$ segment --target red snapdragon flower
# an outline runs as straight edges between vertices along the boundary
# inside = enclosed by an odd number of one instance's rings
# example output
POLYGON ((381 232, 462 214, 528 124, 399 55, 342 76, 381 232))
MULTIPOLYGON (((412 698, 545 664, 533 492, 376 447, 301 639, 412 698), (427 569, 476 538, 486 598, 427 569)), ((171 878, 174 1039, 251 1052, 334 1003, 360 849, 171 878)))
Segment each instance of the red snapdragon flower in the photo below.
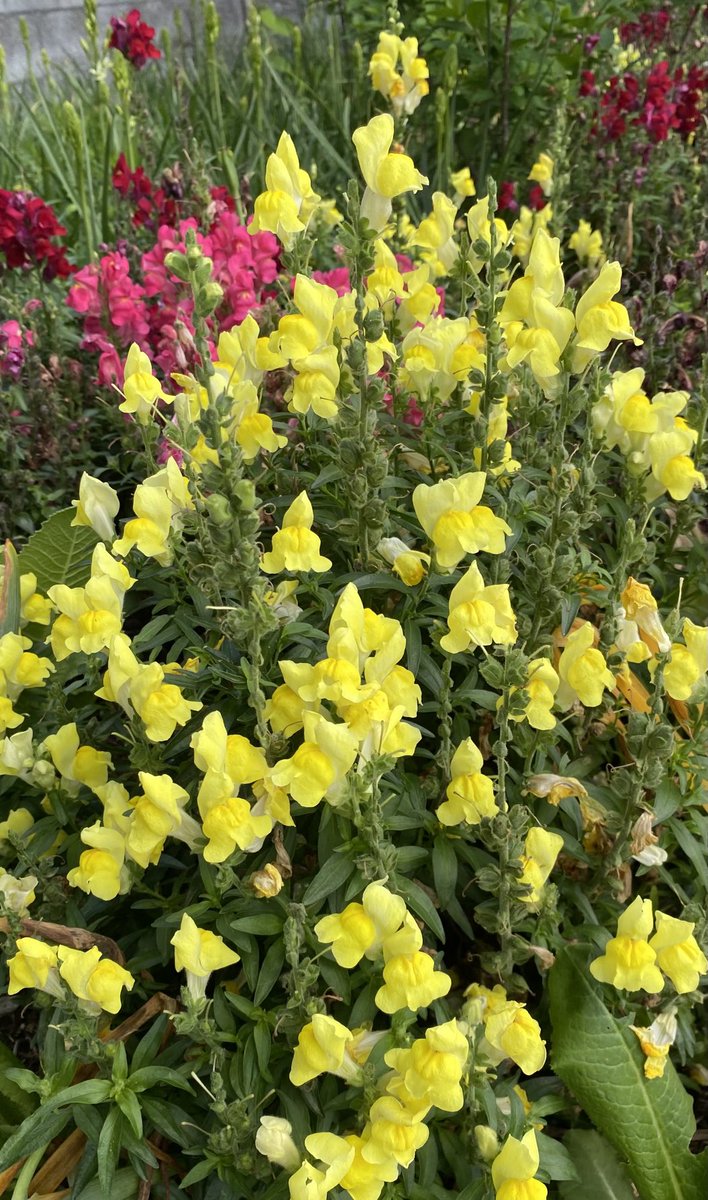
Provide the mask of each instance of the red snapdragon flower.
POLYGON ((500 211, 507 211, 514 212, 518 211, 519 206, 516 197, 516 192, 517 186, 516 182, 507 180, 500 183, 498 194, 497 209, 500 211))
POLYGON ((111 17, 110 23, 112 30, 109 47, 117 49, 136 69, 141 69, 151 59, 160 59, 161 52, 153 42, 155 29, 142 20, 139 9, 131 9, 124 18, 111 17))
POLYGON ((66 228, 59 223, 53 209, 40 198, 28 192, 0 190, 0 252, 5 258, 7 269, 29 269, 33 267, 42 267, 44 279, 49 280, 70 275, 74 269, 66 258, 66 248, 54 240, 66 235, 66 228))

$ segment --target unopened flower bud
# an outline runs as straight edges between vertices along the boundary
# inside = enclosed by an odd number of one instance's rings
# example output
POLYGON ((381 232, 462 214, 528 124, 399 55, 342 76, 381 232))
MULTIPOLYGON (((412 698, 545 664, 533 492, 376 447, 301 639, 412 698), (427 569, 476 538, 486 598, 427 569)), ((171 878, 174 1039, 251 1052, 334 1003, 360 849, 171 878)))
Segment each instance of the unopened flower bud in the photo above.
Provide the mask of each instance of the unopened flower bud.
POLYGON ((482 1159, 486 1162, 491 1162, 496 1158, 499 1152, 499 1144, 497 1136, 495 1132, 490 1126, 479 1124, 474 1127, 474 1135, 478 1150, 482 1159))
POLYGON ((292 1138, 292 1127, 286 1119, 272 1116, 262 1116, 255 1138, 255 1144, 257 1151, 271 1162, 276 1164, 291 1172, 295 1171, 300 1166, 301 1158, 296 1146, 292 1138))
POLYGON ((273 864, 269 863, 259 870, 255 872, 251 877, 250 884, 257 896, 265 898, 269 898, 278 894, 281 890, 283 886, 283 879, 277 867, 273 864))

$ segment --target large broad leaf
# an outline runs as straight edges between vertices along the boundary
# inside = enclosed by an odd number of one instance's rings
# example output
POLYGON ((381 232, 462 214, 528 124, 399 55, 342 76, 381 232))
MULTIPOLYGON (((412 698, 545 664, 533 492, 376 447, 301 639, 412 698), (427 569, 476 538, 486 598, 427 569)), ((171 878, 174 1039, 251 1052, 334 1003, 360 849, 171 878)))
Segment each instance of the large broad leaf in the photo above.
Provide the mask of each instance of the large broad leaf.
POLYGON ((616 1149, 643 1200, 705 1200, 708 1195, 708 1152, 694 1157, 688 1147, 696 1127, 691 1101, 670 1061, 662 1079, 646 1080, 643 1068, 644 1058, 634 1033, 610 1014, 588 969, 589 948, 579 946, 563 949, 549 975, 550 1007, 553 1030, 553 1069, 572 1091, 596 1127, 604 1134, 616 1149))
POLYGON ((33 534, 20 554, 18 559, 20 572, 32 572, 36 575, 38 589, 45 593, 51 585, 62 584, 72 587, 82 587, 89 578, 91 556, 98 539, 93 530, 86 526, 71 526, 76 510, 70 507, 54 514, 33 534))
POLYGON ((635 1200, 635 1194, 625 1167, 620 1161, 612 1145, 596 1130, 571 1130, 564 1139, 564 1145, 569 1153, 578 1177, 577 1182, 560 1183, 560 1193, 564 1200, 635 1200))

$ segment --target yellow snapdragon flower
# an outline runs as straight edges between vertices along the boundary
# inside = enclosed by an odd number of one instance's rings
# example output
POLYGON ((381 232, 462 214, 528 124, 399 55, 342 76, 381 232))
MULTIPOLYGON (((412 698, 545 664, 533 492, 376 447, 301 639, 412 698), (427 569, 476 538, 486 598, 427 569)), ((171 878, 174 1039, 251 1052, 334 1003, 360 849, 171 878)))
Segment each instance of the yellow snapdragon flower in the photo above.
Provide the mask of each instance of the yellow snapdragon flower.
POLYGON ((355 1152, 350 1166, 341 1180, 341 1187, 348 1193, 352 1200, 378 1200, 386 1182, 395 1182, 399 1173, 399 1166, 394 1157, 381 1161, 370 1162, 364 1156, 363 1151, 370 1143, 370 1133, 360 1135, 356 1134, 347 1134, 344 1140, 355 1152))
POLYGON ((590 622, 584 621, 568 635, 558 663, 558 672, 560 679, 556 702, 561 709, 566 710, 578 699, 584 706, 593 707, 602 703, 603 692, 606 688, 612 690, 615 685, 614 677, 607 667, 604 655, 594 646, 598 638, 597 630, 590 622))
POLYGON ((272 770, 271 777, 276 786, 284 788, 295 802, 306 808, 315 807, 323 798, 336 805, 347 774, 352 766, 358 750, 357 742, 347 725, 333 722, 322 716, 309 712, 304 714, 305 740, 290 758, 279 761, 272 770))
POLYGON ((613 261, 603 265, 597 278, 582 295, 576 306, 575 314, 576 334, 572 344, 572 371, 579 374, 597 354, 607 349, 612 340, 630 340, 635 345, 642 345, 641 339, 637 338, 631 326, 625 306, 613 299, 621 288, 622 274, 619 262, 613 261))
POLYGON ((383 884, 375 882, 368 885, 362 896, 362 902, 351 902, 342 912, 321 918, 315 926, 315 934, 322 943, 329 943, 334 958, 339 965, 349 969, 356 967, 363 957, 374 959, 380 954, 388 939, 402 927, 406 914, 406 903, 401 897, 390 892, 383 884))
POLYGON ((186 842, 193 850, 201 833, 198 823, 184 811, 190 795, 166 774, 156 775, 143 771, 138 773, 143 793, 131 801, 132 811, 126 842, 127 854, 143 869, 158 862, 168 836, 186 842))
POLYGON ((110 485, 101 480, 83 472, 79 486, 79 499, 71 502, 77 510, 71 524, 75 526, 89 526, 103 542, 111 543, 115 537, 115 527, 114 522, 119 510, 120 504, 118 495, 110 485))
POLYGON ((361 217, 366 220, 374 230, 381 230, 386 225, 392 210, 392 199, 409 191, 419 191, 429 180, 418 172, 411 158, 403 153, 391 152, 394 134, 394 120, 389 114, 381 114, 372 118, 367 125, 355 130, 352 137, 357 153, 359 164, 366 186, 361 205, 361 217))
POLYGON ((252 235, 262 231, 269 231, 276 235, 287 250, 291 248, 296 235, 304 232, 321 199, 313 190, 309 174, 301 167, 295 146, 289 134, 284 131, 281 135, 275 152, 271 153, 266 164, 265 176, 266 190, 255 198, 253 218, 247 228, 252 235))
POLYGON ((31 988, 46 991, 57 998, 61 997, 62 992, 58 971, 58 961, 57 948, 32 937, 19 937, 16 942, 16 952, 7 962, 9 972, 8 995, 14 995, 26 988, 31 988))
POLYGON ((155 742, 167 741, 172 735, 176 727, 185 725, 191 718, 192 713, 199 711, 202 707, 201 701, 186 700, 179 686, 165 682, 165 669, 157 661, 141 667, 130 684, 129 696, 133 708, 145 725, 145 734, 148 739, 155 742))
POLYGON ((198 926, 186 911, 182 916, 179 928, 170 939, 170 944, 174 947, 175 967, 177 971, 185 970, 187 978, 187 987, 191 995, 196 998, 204 996, 208 979, 213 972, 240 962, 240 956, 225 944, 222 937, 198 926))
POLYGON ((475 185, 471 175, 469 167, 463 167, 456 171, 452 171, 449 177, 451 186, 454 190, 453 202, 458 209, 466 198, 474 196, 476 193, 475 185))
POLYGON ((169 402, 172 398, 165 394, 159 381, 153 376, 151 360, 135 341, 130 347, 124 367, 124 379, 122 393, 125 399, 119 406, 120 411, 134 415, 140 424, 147 424, 152 420, 155 406, 158 400, 169 402))
MULTIPOLYGON (((471 206, 467 213, 467 226, 471 244, 468 259, 473 270, 477 275, 482 268, 484 260, 477 254, 474 247, 476 242, 481 240, 489 247, 491 243, 491 219, 489 211, 489 196, 484 196, 471 206)), ((504 248, 509 242, 511 238, 511 232, 502 218, 493 216, 497 250, 504 248)))
MULTIPOLYGON (((0 850, 10 835, 21 837, 33 827, 34 819, 30 811, 23 807, 9 810, 5 819, 0 822, 0 850)), ((0 774, 15 773, 0 769, 0 774)), ((30 768, 34 758, 30 758, 30 768)), ((4 751, 4 744, 0 743, 4 751)), ((31 733, 30 735, 30 746, 31 744, 31 733)))
POLYGON ((482 551, 495 554, 503 553, 505 546, 505 535, 511 534, 511 529, 503 519, 495 516, 490 508, 479 504, 487 479, 484 472, 471 472, 453 479, 443 480, 433 485, 419 484, 413 492, 413 505, 419 521, 435 548, 437 565, 445 572, 454 569, 465 555, 482 551))
POLYGON ((433 207, 432 213, 421 221, 412 238, 412 244, 430 252, 430 259, 437 275, 443 275, 450 271, 458 256, 459 250, 454 238, 454 230, 457 207, 454 201, 441 192, 435 192, 432 197, 433 207))
POLYGON ((618 917, 617 935, 608 942, 602 955, 590 963, 590 974, 600 982, 608 983, 619 989, 634 991, 661 992, 665 983, 657 964, 657 953, 648 940, 652 930, 653 916, 651 901, 638 898, 618 917))
POLYGON ((411 548, 399 538, 392 537, 382 539, 377 546, 377 551, 392 567, 395 574, 408 586, 416 586, 424 579, 430 564, 430 556, 421 551, 417 551, 411 548))
POLYGON ((693 935, 695 925, 691 922, 678 919, 657 911, 656 916, 656 932, 649 940, 650 947, 655 951, 658 967, 670 980, 679 994, 695 991, 698 986, 700 976, 704 974, 708 968, 708 961, 693 935))
POLYGON ((508 714, 513 721, 527 720, 532 728, 541 730, 554 728, 556 723, 552 711, 555 701, 555 696, 560 684, 560 677, 550 661, 544 658, 535 658, 528 663, 527 678, 524 688, 529 698, 523 714, 508 714))
POLYGON ((316 1013, 308 1024, 301 1029, 293 1056, 289 1079, 297 1086, 301 1086, 325 1072, 332 1073, 351 1082, 360 1078, 360 1065, 348 1051, 356 1039, 350 1030, 332 1017, 324 1014, 316 1013))
POLYGON ((452 590, 449 600, 448 627, 450 632, 441 638, 440 647, 449 653, 460 653, 472 647, 515 643, 517 636, 516 623, 509 596, 509 585, 486 585, 477 564, 473 563, 452 590))
MULTIPOLYGON (((51 621, 52 611, 52 603, 37 590, 37 578, 34 572, 21 572, 19 577, 20 599, 20 629, 27 624, 32 623, 47 625, 51 621)), ((4 567, 0 562, 0 590, 4 582, 4 567)))
POLYGON ((303 490, 295 499, 284 514, 282 526, 273 536, 271 551, 262 556, 262 569, 271 575, 287 570, 300 572, 313 571, 321 572, 329 570, 332 565, 331 560, 320 554, 320 538, 311 530, 315 515, 307 493, 303 490))
POLYGON ((120 1011, 122 1001, 121 994, 124 988, 130 992, 136 982, 130 972, 111 959, 104 958, 97 947, 82 951, 59 945, 57 952, 59 963, 59 974, 72 992, 90 1012, 97 1013, 102 1010, 114 1014, 120 1011))
POLYGON ((496 1200, 545 1200, 548 1194, 546 1186, 534 1177, 541 1165, 535 1131, 530 1129, 520 1140, 512 1136, 508 1136, 500 1152, 492 1164, 492 1179, 495 1189, 496 1200))
POLYGON ((394 1049, 387 1052, 383 1059, 397 1075, 387 1083, 387 1091, 401 1099, 409 1108, 434 1106, 446 1112, 457 1112, 464 1103, 461 1081, 469 1053, 469 1044, 456 1019, 428 1029, 423 1038, 416 1039, 408 1049, 394 1049))
POLYGON ((426 60, 418 55, 418 40, 414 36, 403 39, 390 31, 382 31, 379 36, 378 46, 370 61, 369 72, 373 87, 389 100, 396 116, 410 116, 429 92, 429 73, 426 60))
POLYGON ((351 1167, 354 1157, 354 1150, 347 1140, 332 1133, 317 1133, 305 1137, 305 1150, 322 1166, 316 1166, 306 1159, 288 1181, 290 1200, 326 1200, 328 1193, 338 1185, 351 1167))
POLYGON ((0 636, 0 696, 10 701, 6 722, 8 726, 15 727, 22 719, 16 721, 12 708, 12 701, 16 700, 25 688, 38 688, 44 686, 48 678, 56 669, 50 659, 42 657, 31 651, 32 641, 19 633, 8 632, 0 636))
MULTIPOLYGON (((674 700, 686 702, 692 699, 708 669, 708 627, 694 624, 689 618, 684 618, 682 633, 685 645, 680 643, 672 643, 668 660, 664 668, 663 681, 668 695, 674 700)), ((653 663, 650 663, 650 671, 654 669, 653 663)))
POLYGON ((90 848, 82 852, 78 866, 68 871, 67 881, 71 887, 76 887, 104 901, 109 901, 128 891, 130 882, 128 871, 125 864, 126 849, 124 836, 116 830, 104 827, 99 821, 81 831, 81 841, 90 848))
POLYGON ((449 992, 452 982, 446 973, 435 969, 433 957, 422 951, 422 937, 419 927, 408 913, 402 929, 388 938, 384 948, 385 963, 383 973, 384 985, 376 992, 375 1003, 381 1011, 391 1014, 403 1008, 407 1008, 414 1012, 421 1008, 425 1008, 449 992))
POLYGON ((692 429, 679 418, 670 432, 658 432, 649 438, 648 449, 651 474, 646 487, 647 498, 652 500, 667 490, 673 500, 684 501, 694 489, 703 489, 707 486, 704 474, 698 471, 690 457, 690 453, 697 440, 697 431, 692 429))
POLYGON ((533 166, 527 178, 531 181, 538 183, 543 191, 544 196, 548 197, 552 194, 553 186, 553 174, 554 162, 553 157, 542 151, 533 166))
POLYGON ((437 819, 445 826, 453 826, 465 822, 470 825, 477 825, 484 819, 493 817, 498 811, 492 779, 482 773, 483 759, 480 751, 471 738, 467 738, 457 747, 451 762, 451 772, 452 778, 446 789, 447 799, 436 810, 437 819))
POLYGON ((603 259, 603 244, 602 235, 599 230, 593 230, 591 224, 584 220, 580 219, 578 226, 571 236, 568 244, 570 249, 574 250, 581 264, 594 267, 603 259))
POLYGON ((386 1164, 392 1159, 403 1168, 410 1166, 417 1152, 428 1140, 429 1130, 421 1118, 427 1114, 429 1106, 422 1103, 417 1109, 411 1110, 396 1097, 385 1095, 375 1100, 369 1111, 369 1119, 364 1131, 365 1144, 362 1149, 362 1156, 367 1162, 386 1164))
POLYGON ((76 792, 81 783, 93 790, 106 784, 108 777, 108 771, 112 766, 111 756, 108 752, 98 751, 88 746, 81 746, 77 727, 74 722, 61 726, 57 732, 46 737, 43 744, 49 752, 54 765, 70 791, 76 792))
POLYGON ((434 396, 439 403, 449 399, 458 384, 465 384, 472 368, 483 369, 484 361, 476 326, 470 318, 460 317, 453 319, 440 316, 430 316, 423 326, 415 326, 405 336, 401 349, 403 361, 399 370, 399 382, 425 402, 434 396))
POLYGON ((173 556, 167 540, 171 529, 172 513, 172 506, 166 491, 142 484, 138 484, 135 490, 133 501, 134 518, 127 521, 121 537, 113 542, 113 550, 116 555, 125 556, 135 547, 146 557, 153 557, 162 565, 169 565, 173 556))
POLYGON ((491 990, 479 984, 472 984, 464 992, 467 1002, 464 1012, 471 1024, 484 1023, 483 1051, 493 1064, 497 1065, 507 1058, 512 1059, 526 1075, 534 1074, 541 1069, 546 1059, 546 1046, 541 1036, 540 1027, 522 1003, 508 999, 505 989, 499 984, 491 990))
POLYGON ((526 885, 532 890, 522 897, 523 902, 535 906, 541 899, 544 886, 552 871, 563 845, 563 839, 560 835, 534 825, 528 832, 525 839, 524 852, 521 859, 522 872, 518 883, 526 885))

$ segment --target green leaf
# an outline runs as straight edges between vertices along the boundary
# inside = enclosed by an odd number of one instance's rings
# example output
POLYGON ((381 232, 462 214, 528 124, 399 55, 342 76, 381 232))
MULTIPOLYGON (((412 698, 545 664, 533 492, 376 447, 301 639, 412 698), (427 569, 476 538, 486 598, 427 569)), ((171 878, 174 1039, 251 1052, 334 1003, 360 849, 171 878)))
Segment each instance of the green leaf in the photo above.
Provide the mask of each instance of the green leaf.
POLYGON ((537 1133, 537 1142, 540 1158, 540 1168, 548 1175, 551 1180, 577 1180, 577 1173, 571 1157, 563 1143, 542 1133, 537 1133))
MULTIPOLYGON (((116 1172, 111 1185, 110 1200, 134 1200, 139 1188, 140 1181, 132 1168, 126 1167, 116 1172)), ((78 1200, 107 1200, 103 1189, 103 1185, 98 1181, 93 1181, 79 1193, 78 1200)))
POLYGON ((563 1200, 633 1200, 634 1194, 627 1172, 610 1143, 595 1130, 570 1130, 563 1141, 569 1153, 577 1174, 577 1182, 561 1184, 560 1191, 563 1200))
POLYGON ((283 943, 278 940, 270 946, 263 960, 254 994, 254 1001, 255 1005, 261 1005, 267 997, 279 978, 284 964, 285 953, 283 943))
POLYGON ((215 1172, 215 1162, 211 1159, 207 1158, 200 1161, 180 1180, 182 1190, 183 1189, 201 1181, 211 1175, 215 1172))
POLYGON ((446 908, 454 896, 458 872, 458 860, 452 843, 448 837, 441 835, 435 841, 432 856, 433 875, 437 896, 442 906, 446 908))
POLYGON ((133 1092, 141 1092, 156 1085, 175 1087, 182 1090, 191 1091, 191 1086, 188 1080, 176 1070, 158 1065, 139 1068, 128 1077, 127 1086, 133 1092))
POLYGON ((93 530, 86 526, 71 526, 75 513, 75 508, 66 508, 52 515, 30 538, 18 558, 20 573, 33 572, 36 576, 38 589, 43 592, 58 584, 64 584, 70 587, 79 587, 85 584, 90 574, 91 555, 98 539, 93 530))
POLYGON ((60 1133, 69 1120, 70 1114, 68 1110, 61 1111, 51 1110, 47 1111, 47 1106, 43 1106, 26 1119, 19 1128, 0 1148, 0 1171, 4 1171, 16 1162, 26 1157, 47 1144, 60 1133))
POLYGON ((646 1080, 643 1068, 644 1059, 634 1034, 610 1014, 588 970, 588 947, 577 946, 562 949, 549 976, 550 1010, 553 1029, 553 1069, 576 1096, 595 1126, 608 1138, 623 1159, 627 1160, 629 1172, 642 1200, 704 1200, 708 1192, 708 1151, 694 1157, 687 1146, 696 1128, 691 1100, 669 1061, 662 1079, 646 1080))
POLYGON ((18 557, 11 542, 6 540, 4 548, 4 564, 2 582, 2 586, 0 590, 0 636, 9 633, 19 633, 20 625, 21 598, 20 591, 20 572, 18 568, 18 557))
POLYGON ((36 1109, 36 1098, 19 1085, 19 1078, 26 1077, 28 1083, 38 1082, 31 1072, 25 1072, 19 1066, 19 1061, 5 1044, 0 1041, 0 1123, 18 1124, 36 1109))
POLYGON ((84 1104, 93 1105, 107 1101, 110 1097, 112 1085, 109 1080, 87 1080, 64 1089, 56 1094, 51 1101, 52 1106, 62 1106, 66 1104, 84 1104))
POLYGON ((672 819, 666 823, 679 845, 693 866, 704 887, 708 892, 708 864, 706 860, 706 846, 701 844, 681 821, 677 819, 672 819))
POLYGON ((409 908, 433 931, 440 941, 445 942, 445 933, 438 913, 433 902, 427 893, 418 885, 410 880, 396 875, 396 888, 404 898, 409 908))
POLYGON ((326 862, 307 888, 301 902, 307 906, 316 906, 319 902, 344 883, 354 871, 354 863, 350 860, 334 853, 326 862))
POLYGON ((99 1181, 106 1197, 112 1194, 112 1185, 116 1169, 121 1146, 122 1134, 122 1117, 119 1108, 111 1108, 103 1125, 99 1138, 97 1150, 98 1171, 99 1181))
POLYGON ((232 931, 265 936, 280 934, 283 928, 284 918, 280 913, 263 913, 258 915, 229 919, 228 926, 232 931))
POLYGON ((132 1056, 131 1063, 131 1087, 133 1086, 132 1079, 141 1068, 151 1065, 159 1052, 168 1022, 167 1016, 163 1013, 158 1016, 138 1043, 132 1056))
POLYGON ((115 1099, 119 1108, 128 1121, 137 1139, 142 1138, 143 1130, 142 1116, 139 1102, 136 1095, 131 1091, 127 1089, 115 1095, 115 1099))

